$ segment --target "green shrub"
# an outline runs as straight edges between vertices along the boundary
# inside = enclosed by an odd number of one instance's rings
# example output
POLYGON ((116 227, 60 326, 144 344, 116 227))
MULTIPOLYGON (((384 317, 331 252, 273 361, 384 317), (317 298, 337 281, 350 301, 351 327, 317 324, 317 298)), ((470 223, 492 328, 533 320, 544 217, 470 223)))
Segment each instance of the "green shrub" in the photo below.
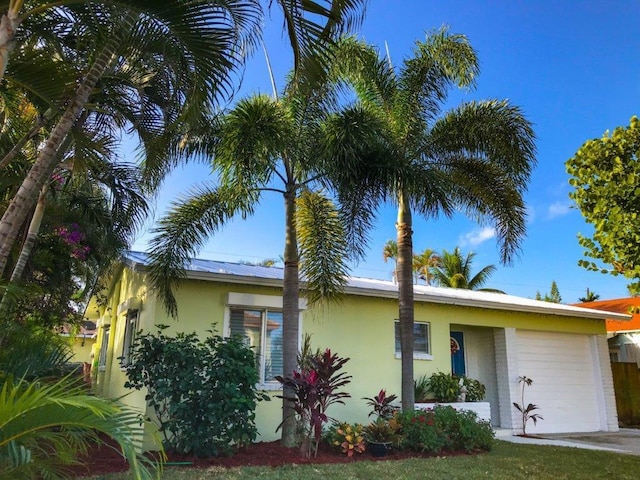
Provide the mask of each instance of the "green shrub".
POLYGON ((474 411, 457 411, 449 406, 437 406, 432 410, 405 412, 396 415, 401 436, 401 446, 405 449, 423 452, 457 451, 490 450, 493 444, 494 433, 489 422, 478 419, 474 411))
POLYGON ((449 373, 438 372, 431 375, 429 379, 429 389, 433 394, 435 398, 438 402, 453 402, 457 401, 460 391, 460 382, 459 378, 449 373))
POLYGON ((424 375, 415 381, 414 379, 414 392, 415 402, 420 403, 428 402, 434 399, 430 396, 429 377, 424 375))
POLYGON ((485 397, 486 391, 486 386, 477 380, 467 377, 463 377, 463 384, 467 391, 466 394, 466 401, 471 402, 478 402, 482 401, 485 397))
POLYGON ((199 456, 210 456, 231 453, 234 448, 251 442, 256 439, 255 412, 257 400, 269 398, 259 393, 255 388, 258 378, 254 353, 238 339, 212 335, 201 342, 194 332, 190 334, 178 333, 174 338, 162 334, 163 326, 159 326, 158 334, 145 334, 138 337, 133 346, 130 363, 126 368, 128 379, 124 386, 137 389, 148 388, 146 400, 154 410, 167 447, 181 453, 190 453, 199 456))

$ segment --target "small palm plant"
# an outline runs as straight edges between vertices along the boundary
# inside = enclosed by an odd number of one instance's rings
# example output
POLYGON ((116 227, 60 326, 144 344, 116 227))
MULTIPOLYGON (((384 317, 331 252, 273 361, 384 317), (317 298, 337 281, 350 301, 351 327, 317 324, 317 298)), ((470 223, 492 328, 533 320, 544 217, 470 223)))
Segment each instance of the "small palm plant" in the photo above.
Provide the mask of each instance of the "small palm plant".
POLYGON ((522 393, 521 395, 522 403, 513 402, 513 404, 517 410, 522 414, 522 435, 526 437, 526 425, 529 420, 533 420, 534 425, 536 425, 538 420, 543 420, 543 417, 539 414, 532 412, 538 409, 538 405, 530 403, 525 407, 524 395, 525 387, 532 385, 533 381, 531 378, 524 376, 519 376, 518 381, 522 386, 522 393))

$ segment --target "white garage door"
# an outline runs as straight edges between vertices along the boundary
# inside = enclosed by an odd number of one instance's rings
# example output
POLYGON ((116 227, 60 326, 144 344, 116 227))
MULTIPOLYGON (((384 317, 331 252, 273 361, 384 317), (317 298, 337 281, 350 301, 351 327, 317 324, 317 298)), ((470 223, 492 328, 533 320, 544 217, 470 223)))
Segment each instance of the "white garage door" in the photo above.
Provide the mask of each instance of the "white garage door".
MULTIPOLYGON (((518 342, 518 375, 530 377, 533 381, 533 385, 525 388, 525 403, 534 403, 540 407, 538 411, 543 418, 535 427, 531 421, 527 425, 527 433, 551 433, 596 431, 601 429, 597 390, 595 370, 589 335, 525 331, 519 330, 517 334, 518 342)), ((517 402, 521 403, 520 393, 517 402)))

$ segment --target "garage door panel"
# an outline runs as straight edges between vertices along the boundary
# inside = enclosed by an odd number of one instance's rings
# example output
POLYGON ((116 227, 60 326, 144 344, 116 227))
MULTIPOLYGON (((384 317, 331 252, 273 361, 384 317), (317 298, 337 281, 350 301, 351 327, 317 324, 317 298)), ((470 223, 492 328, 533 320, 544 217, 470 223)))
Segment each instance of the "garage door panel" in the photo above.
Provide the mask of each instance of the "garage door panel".
MULTIPOLYGON (((531 421, 527 426, 527 432, 537 433, 595 431, 600 429, 599 412, 596 394, 596 388, 590 340, 588 335, 544 332, 518 331, 518 374, 526 376, 533 380, 533 386, 525 388, 525 403, 537 404, 540 408, 535 412, 545 417, 535 427, 531 421)), ((522 401, 519 393, 517 401, 522 401)))

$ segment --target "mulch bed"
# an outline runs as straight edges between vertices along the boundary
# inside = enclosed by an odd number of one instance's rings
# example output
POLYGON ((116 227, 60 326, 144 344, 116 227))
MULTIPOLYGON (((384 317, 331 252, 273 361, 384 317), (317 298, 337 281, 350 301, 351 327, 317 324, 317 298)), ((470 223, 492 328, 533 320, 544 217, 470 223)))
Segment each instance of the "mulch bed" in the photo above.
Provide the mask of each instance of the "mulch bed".
MULTIPOLYGON (((270 466, 275 467, 292 464, 302 465, 307 464, 350 463, 360 461, 374 461, 397 460, 416 457, 421 458, 465 455, 469 455, 465 452, 444 452, 437 455, 392 450, 386 457, 378 458, 373 456, 368 452, 350 457, 339 453, 324 444, 320 446, 317 457, 313 458, 306 458, 302 456, 298 448, 286 448, 281 446, 279 442, 258 442, 242 448, 232 456, 224 457, 199 458, 187 455, 179 455, 168 453, 168 461, 179 463, 182 468, 194 468, 223 467, 228 468, 246 466, 270 466), (181 462, 191 462, 188 466, 181 462)), ((83 477, 117 472, 128 471, 128 466, 117 449, 103 446, 92 450, 91 455, 84 459, 83 465, 74 467, 73 472, 77 477, 83 477)), ((172 466, 168 463, 166 468, 172 466)))

